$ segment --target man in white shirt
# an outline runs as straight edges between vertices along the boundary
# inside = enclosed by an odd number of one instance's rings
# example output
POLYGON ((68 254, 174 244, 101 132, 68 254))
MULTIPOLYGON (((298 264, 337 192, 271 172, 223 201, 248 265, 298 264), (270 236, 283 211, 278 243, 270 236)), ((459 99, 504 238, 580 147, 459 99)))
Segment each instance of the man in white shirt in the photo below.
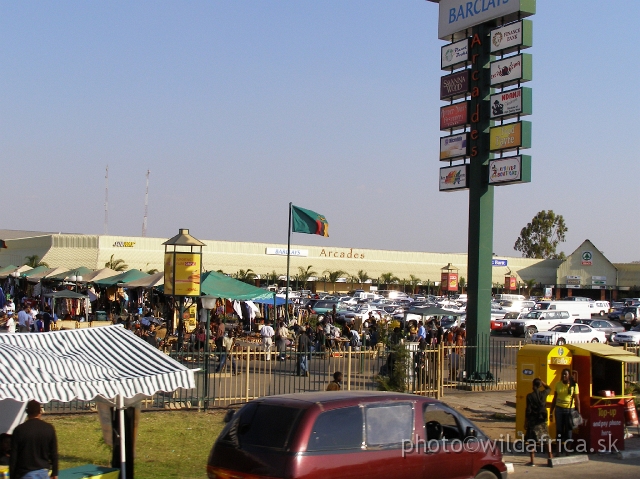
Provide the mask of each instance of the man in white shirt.
POLYGON ((15 314, 15 306, 12 300, 10 299, 8 299, 3 309, 6 313, 12 312, 11 313, 15 314))
POLYGON ((31 311, 29 306, 25 305, 22 310, 18 314, 18 329, 20 333, 30 332, 30 327, 33 322, 33 318, 31 315, 31 311))
POLYGON ((260 331, 262 337, 264 349, 266 353, 266 359, 268 362, 271 358, 270 350, 272 345, 273 339, 272 339, 275 334, 274 330, 270 324, 270 320, 266 320, 264 325, 260 331))
POLYGON ((15 333, 16 331, 16 325, 13 312, 8 312, 7 315, 6 327, 8 333, 15 333))

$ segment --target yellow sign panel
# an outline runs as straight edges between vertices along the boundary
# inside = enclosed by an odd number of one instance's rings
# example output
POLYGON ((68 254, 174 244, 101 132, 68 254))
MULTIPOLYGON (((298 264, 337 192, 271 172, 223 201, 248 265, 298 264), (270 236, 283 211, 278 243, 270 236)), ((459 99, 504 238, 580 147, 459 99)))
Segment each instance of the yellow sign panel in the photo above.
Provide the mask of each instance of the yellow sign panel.
POLYGON ((175 275, 174 279, 175 289, 174 294, 178 296, 200 296, 201 264, 201 257, 199 254, 187 253, 175 253, 175 275))
POLYGON ((164 294, 169 295, 173 295, 173 271, 174 267, 173 262, 174 255, 171 253, 166 253, 164 260, 164 294))
POLYGON ((490 129, 490 151, 508 149, 512 149, 521 146, 522 142, 522 124, 519 122, 496 127, 490 129))
POLYGON ((569 357, 552 357, 550 360, 550 364, 563 365, 570 365, 571 363, 571 358, 569 357))

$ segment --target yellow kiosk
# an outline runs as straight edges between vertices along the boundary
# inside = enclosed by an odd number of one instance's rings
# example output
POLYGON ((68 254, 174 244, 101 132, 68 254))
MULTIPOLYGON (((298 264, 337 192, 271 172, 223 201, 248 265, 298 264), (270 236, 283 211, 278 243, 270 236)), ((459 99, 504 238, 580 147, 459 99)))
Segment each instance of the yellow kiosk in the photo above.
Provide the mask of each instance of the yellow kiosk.
MULTIPOLYGON (((516 438, 524 437, 525 431, 525 419, 526 397, 532 390, 532 382, 534 378, 539 378, 552 387, 560 380, 563 369, 567 368, 571 369, 572 361, 572 355, 569 349, 565 346, 533 345, 526 345, 518 352, 517 363, 516 419, 516 438)), ((549 433, 552 438, 556 438, 555 422, 549 422, 549 433)), ((549 409, 554 394, 550 394, 547 399, 547 409, 549 409)))
MULTIPOLYGON (((564 368, 571 369, 578 382, 581 414, 586 422, 579 427, 574 435, 574 439, 583 439, 589 452, 624 450, 625 413, 632 408, 635 414, 635 406, 632 401, 634 397, 624 395, 625 383, 624 362, 640 362, 640 357, 622 349, 598 343, 582 343, 558 346, 538 345, 526 345, 519 351, 517 365, 516 438, 524 437, 526 396, 532 389, 532 381, 538 376, 554 390, 564 368)), ((550 438, 556 438, 555 421, 548 423, 550 438)), ((548 396, 547 408, 550 408, 553 393, 548 396)))

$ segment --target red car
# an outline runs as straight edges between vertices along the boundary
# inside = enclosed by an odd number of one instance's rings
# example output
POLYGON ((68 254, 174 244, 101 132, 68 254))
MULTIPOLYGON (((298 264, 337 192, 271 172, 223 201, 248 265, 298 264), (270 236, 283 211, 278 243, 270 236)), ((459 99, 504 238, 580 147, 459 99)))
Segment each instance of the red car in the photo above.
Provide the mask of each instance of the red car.
POLYGON ((249 402, 232 416, 213 446, 208 460, 207 471, 209 479, 306 478, 349 478, 386 479, 392 477, 506 479, 507 471, 500 452, 474 424, 457 412, 439 401, 415 395, 385 392, 351 391, 305 393, 266 397, 249 402))

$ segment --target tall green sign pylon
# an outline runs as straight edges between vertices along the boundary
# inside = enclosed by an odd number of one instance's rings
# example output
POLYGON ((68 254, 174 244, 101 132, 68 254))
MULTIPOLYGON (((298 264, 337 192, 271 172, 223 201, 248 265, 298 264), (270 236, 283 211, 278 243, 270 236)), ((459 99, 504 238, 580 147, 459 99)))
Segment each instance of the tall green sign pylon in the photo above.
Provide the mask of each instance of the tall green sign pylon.
POLYGON ((470 46, 470 56, 472 63, 470 87, 471 95, 470 103, 471 123, 470 142, 469 191, 468 265, 467 341, 467 355, 465 363, 467 379, 472 381, 489 379, 489 345, 492 281, 494 186, 488 184, 488 163, 492 156, 489 149, 490 107, 489 97, 491 93, 489 64, 491 60, 490 49, 490 28, 484 23, 473 28, 470 46))

